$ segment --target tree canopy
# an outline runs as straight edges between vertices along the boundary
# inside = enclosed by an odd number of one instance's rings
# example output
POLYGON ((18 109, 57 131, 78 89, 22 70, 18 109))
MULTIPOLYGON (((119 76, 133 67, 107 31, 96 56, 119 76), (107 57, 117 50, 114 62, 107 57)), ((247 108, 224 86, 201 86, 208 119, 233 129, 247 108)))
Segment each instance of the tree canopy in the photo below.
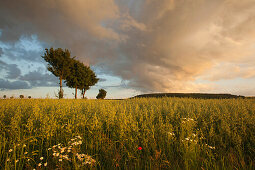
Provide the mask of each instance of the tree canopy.
POLYGON ((58 95, 59 98, 63 98, 62 80, 65 80, 67 86, 71 88, 75 88, 75 98, 77 98, 77 91, 78 89, 82 91, 83 99, 85 94, 85 93, 89 88, 97 83, 99 79, 97 78, 95 73, 91 70, 89 66, 86 66, 81 62, 75 59, 75 57, 71 57, 70 51, 66 49, 64 50, 60 48, 55 49, 51 48, 49 49, 45 49, 45 53, 42 57, 48 64, 48 65, 47 69, 51 72, 56 76, 59 77, 60 83, 60 89, 58 95))
POLYGON ((100 89, 99 92, 99 94, 95 97, 98 99, 104 99, 106 97, 106 93, 107 93, 104 89, 100 89))
POLYGON ((99 79, 97 78, 96 77, 95 73, 89 68, 91 67, 86 66, 78 60, 72 59, 71 64, 70 70, 70 74, 67 76, 66 81, 67 86, 72 87, 70 88, 75 88, 75 98, 77 98, 77 89, 82 90, 83 98, 84 98, 85 93, 89 88, 97 83, 99 79))
POLYGON ((48 65, 47 69, 51 72, 56 76, 59 77, 60 83, 60 85, 59 98, 63 98, 62 80, 65 80, 70 73, 70 64, 72 59, 71 56, 70 51, 66 49, 64 50, 60 48, 55 49, 51 48, 49 49, 51 50, 45 49, 44 57, 43 55, 42 57, 48 64, 48 65))
POLYGON ((91 86, 95 85, 98 81, 99 80, 96 76, 96 74, 89 68, 91 67, 88 67, 87 78, 82 81, 81 84, 80 88, 79 88, 82 92, 83 99, 85 98, 84 95, 85 97, 85 92, 90 89, 91 86))

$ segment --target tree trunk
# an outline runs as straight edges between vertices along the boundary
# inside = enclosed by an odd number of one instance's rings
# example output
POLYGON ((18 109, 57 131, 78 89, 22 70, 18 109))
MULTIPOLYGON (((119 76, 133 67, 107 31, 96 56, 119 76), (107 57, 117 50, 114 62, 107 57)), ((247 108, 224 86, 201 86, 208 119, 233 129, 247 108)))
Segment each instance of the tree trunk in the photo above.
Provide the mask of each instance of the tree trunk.
POLYGON ((85 98, 85 94, 86 90, 84 89, 81 91, 83 92, 82 94, 83 96, 83 100, 85 98))
POLYGON ((62 93, 62 77, 58 78, 60 79, 60 88, 59 95, 59 99, 63 98, 62 93))
POLYGON ((77 87, 75 87, 75 99, 77 99, 77 87))

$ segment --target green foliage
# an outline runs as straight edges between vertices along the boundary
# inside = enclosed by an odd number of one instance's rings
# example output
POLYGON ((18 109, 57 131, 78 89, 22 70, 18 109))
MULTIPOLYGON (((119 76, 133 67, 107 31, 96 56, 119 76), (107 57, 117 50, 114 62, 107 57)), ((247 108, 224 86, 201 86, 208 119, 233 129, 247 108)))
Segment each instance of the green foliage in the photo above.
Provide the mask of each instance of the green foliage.
POLYGON ((67 77, 66 80, 66 84, 68 87, 75 88, 79 86, 80 84, 80 82, 83 76, 83 72, 85 68, 86 69, 88 68, 85 66, 80 62, 74 59, 72 59, 70 63, 70 73, 67 77))
POLYGON ((206 100, 181 98, 141 98, 139 99, 117 100, 55 100, 51 99, 43 100, 32 99, 28 100, 0 100, 0 169, 126 169, 254 169, 255 165, 255 99, 210 99, 206 100), (95 160, 95 165, 84 165, 79 163, 81 157, 91 161, 95 160), (66 160, 67 155, 72 160, 66 160))
POLYGON ((70 73, 70 64, 72 59, 71 58, 69 50, 66 49, 64 50, 60 48, 56 49, 50 48, 50 50, 46 49, 44 50, 46 51, 42 57, 48 64, 48 70, 54 74, 55 76, 59 77, 60 83, 60 89, 58 97, 61 98, 63 98, 62 81, 63 80, 65 80, 70 73))
POLYGON ((48 70, 53 73, 56 77, 61 77, 64 81, 69 74, 70 70, 70 68, 69 70, 71 58, 70 53, 70 51, 66 49, 64 50, 60 48, 56 49, 50 48, 50 50, 46 49, 44 50, 46 51, 42 57, 48 64, 48 70))
POLYGON ((98 95, 95 97, 98 99, 104 99, 106 97, 106 93, 107 93, 104 89, 100 89, 98 95))
POLYGON ((51 48, 50 50, 46 49, 45 48, 46 53, 42 57, 47 63, 48 61, 48 70, 52 72, 55 76, 59 77, 60 83, 60 89, 57 95, 56 95, 59 99, 63 98, 64 95, 62 87, 62 80, 66 80, 67 87, 68 86, 72 88, 75 88, 75 98, 77 98, 77 89, 82 90, 83 99, 85 94, 85 93, 89 88, 97 83, 99 79, 97 78, 96 77, 95 73, 87 66, 77 60, 75 60, 75 57, 71 58, 70 53, 67 49, 63 50, 61 48, 55 49, 51 48))
POLYGON ((85 92, 90 89, 91 86, 95 85, 98 81, 99 79, 97 78, 95 73, 89 68, 87 74, 87 78, 85 79, 83 79, 82 84, 79 89, 81 90, 81 93, 83 97, 84 100, 85 97, 85 92))
POLYGON ((95 74, 90 68, 91 67, 86 66, 82 63, 76 60, 72 59, 70 70, 70 74, 67 76, 66 81, 67 86, 71 87, 72 88, 76 88, 75 94, 75 98, 77 98, 77 89, 82 90, 83 98, 84 98, 85 91, 89 89, 91 85, 92 86, 95 85, 98 81, 95 74))

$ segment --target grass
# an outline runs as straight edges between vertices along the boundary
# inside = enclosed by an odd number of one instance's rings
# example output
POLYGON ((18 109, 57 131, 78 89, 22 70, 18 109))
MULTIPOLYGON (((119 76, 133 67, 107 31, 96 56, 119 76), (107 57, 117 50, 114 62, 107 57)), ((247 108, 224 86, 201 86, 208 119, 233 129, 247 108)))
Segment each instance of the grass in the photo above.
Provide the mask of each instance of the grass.
POLYGON ((141 99, 117 100, 74 100, 32 99, 26 100, 22 99, 0 100, 0 169, 101 169, 253 169, 255 165, 255 99, 214 99, 164 98, 159 99, 151 98, 141 99))

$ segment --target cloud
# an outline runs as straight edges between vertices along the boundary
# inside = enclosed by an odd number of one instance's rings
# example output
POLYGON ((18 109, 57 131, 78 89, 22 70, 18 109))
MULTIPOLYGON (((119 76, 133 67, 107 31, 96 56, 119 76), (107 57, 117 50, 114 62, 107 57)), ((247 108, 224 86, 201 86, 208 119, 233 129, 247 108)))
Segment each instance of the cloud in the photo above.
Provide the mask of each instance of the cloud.
MULTIPOLYGON (((35 87, 41 87, 58 86, 58 78, 53 75, 50 73, 44 73, 46 70, 39 67, 38 69, 34 71, 30 71, 27 73, 23 75, 21 74, 21 70, 19 69, 17 64, 8 64, 0 60, 0 71, 5 72, 5 75, 3 74, 2 78, 0 76, 1 81, 1 85, 0 88, 2 89, 29 89, 35 87), (4 77, 6 80, 3 79, 4 77), (20 84, 20 88, 19 87, 20 84)), ((64 85, 65 87, 65 82, 64 85)))
POLYGON ((23 81, 18 81, 20 80, 15 81, 11 81, 5 80, 1 78, 0 79, 0 90, 4 90, 8 89, 6 90, 22 89, 27 89, 31 88, 27 82, 23 81))
POLYGON ((2 48, 0 46, 0 58, 2 56, 3 52, 2 48))
MULTIPOLYGON (((39 40, 53 46, 68 48, 81 60, 90 64, 99 66, 107 72, 116 75, 129 82, 128 86, 147 91, 163 91, 167 92, 186 91, 200 91, 212 88, 209 84, 197 84, 196 80, 211 70, 213 72, 219 63, 230 63, 231 67, 237 65, 249 65, 249 69, 240 66, 241 73, 222 76, 225 71, 224 67, 218 67, 218 73, 211 76, 211 80, 227 79, 237 77, 244 77, 255 69, 254 51, 255 31, 255 5, 254 0, 191 0, 145 0, 121 0, 117 1, 111 0, 72 0, 38 1, 30 0, 10 1, 0 0, 1 4, 0 11, 0 27, 2 31, 1 40, 5 43, 15 42, 23 36, 37 35, 39 40)), ((10 57, 15 56, 9 52, 10 57)), ((27 55, 32 54, 28 51, 27 55)))
POLYGON ((54 86, 58 86, 58 82, 59 82, 58 78, 51 74, 47 74, 47 73, 44 74, 42 73, 38 70, 34 71, 28 73, 23 76, 20 77, 20 80, 29 82, 31 87, 41 87, 54 86))
POLYGON ((252 64, 242 64, 224 63, 219 63, 210 70, 206 71, 201 77, 203 79, 212 81, 229 80, 237 78, 250 79, 255 77, 255 72, 254 65, 252 64))
POLYGON ((27 62, 36 62, 40 63, 44 61, 43 60, 41 57, 43 55, 44 49, 45 44, 40 42, 37 37, 38 36, 33 35, 24 37, 26 36, 21 35, 21 37, 16 41, 6 43, 2 43, 6 45, 1 48, 0 49, 0 53, 2 58, 7 58, 10 60, 15 61, 19 61, 23 60, 27 62), (1 52, 2 49, 2 54, 1 52))
POLYGON ((8 67, 7 75, 6 78, 11 79, 15 79, 19 77, 21 73, 20 69, 18 68, 16 64, 9 64, 8 67))
POLYGON ((14 79, 18 78, 21 74, 21 73, 20 69, 19 69, 17 64, 8 64, 0 60, 0 71, 5 71, 6 73, 6 74, 5 78, 10 79, 14 79))

